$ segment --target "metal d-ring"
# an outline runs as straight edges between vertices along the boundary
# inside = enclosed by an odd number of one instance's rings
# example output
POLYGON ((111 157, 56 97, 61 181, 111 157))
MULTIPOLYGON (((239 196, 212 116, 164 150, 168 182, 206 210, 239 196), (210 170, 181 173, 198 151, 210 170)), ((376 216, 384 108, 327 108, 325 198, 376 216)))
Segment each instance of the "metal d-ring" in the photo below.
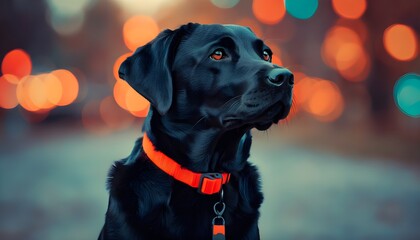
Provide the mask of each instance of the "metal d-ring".
POLYGON ((216 202, 214 206, 214 211, 217 216, 222 216, 225 210, 226 206, 224 202, 216 202), (218 209, 220 205, 221 209, 220 212, 218 209))
POLYGON ((214 227, 216 219, 221 219, 222 221, 222 225, 225 225, 225 219, 221 216, 218 216, 214 217, 212 221, 212 224, 214 227))

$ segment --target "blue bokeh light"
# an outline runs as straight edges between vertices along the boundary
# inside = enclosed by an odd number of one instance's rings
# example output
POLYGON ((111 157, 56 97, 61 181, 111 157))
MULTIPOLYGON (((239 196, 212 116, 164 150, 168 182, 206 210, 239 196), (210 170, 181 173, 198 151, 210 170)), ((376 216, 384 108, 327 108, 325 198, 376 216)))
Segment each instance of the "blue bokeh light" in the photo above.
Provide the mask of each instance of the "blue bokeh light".
POLYGON ((400 110, 402 112, 406 115, 412 117, 416 117, 414 118, 420 117, 420 75, 413 73, 408 73, 399 78, 394 87, 394 99, 396 104, 400 110))
POLYGON ((311 18, 315 13, 318 7, 318 0, 284 0, 285 4, 286 10, 289 14, 296 18, 305 20, 311 18))
POLYGON ((239 0, 211 0, 212 3, 216 6, 220 8, 231 8, 238 4, 239 2, 239 0))

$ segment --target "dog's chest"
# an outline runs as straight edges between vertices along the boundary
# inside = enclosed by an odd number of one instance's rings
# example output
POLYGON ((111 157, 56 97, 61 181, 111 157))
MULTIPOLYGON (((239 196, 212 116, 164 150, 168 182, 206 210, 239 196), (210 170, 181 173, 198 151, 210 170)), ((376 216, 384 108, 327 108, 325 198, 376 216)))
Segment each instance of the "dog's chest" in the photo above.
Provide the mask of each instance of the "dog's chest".
MULTIPOLYGON (((124 216, 126 224, 121 225, 131 229, 134 234, 143 236, 147 239, 212 239, 212 221, 216 215, 213 208, 215 204, 220 201, 220 194, 208 195, 199 194, 196 189, 175 180, 147 162, 140 161, 130 165, 125 165, 121 162, 116 164, 115 168, 110 174, 111 181, 110 186, 113 198, 119 205, 118 213, 124 216), (176 236, 184 236, 179 238, 176 236)), ((224 189, 224 201, 226 205, 226 210, 223 214, 226 224, 226 236, 242 236, 258 219, 258 209, 261 198, 256 206, 251 206, 250 200, 253 196, 244 197, 248 192, 240 187, 251 185, 242 183, 241 177, 236 176, 224 189)), ((252 189, 252 193, 260 194, 256 189, 252 189)))

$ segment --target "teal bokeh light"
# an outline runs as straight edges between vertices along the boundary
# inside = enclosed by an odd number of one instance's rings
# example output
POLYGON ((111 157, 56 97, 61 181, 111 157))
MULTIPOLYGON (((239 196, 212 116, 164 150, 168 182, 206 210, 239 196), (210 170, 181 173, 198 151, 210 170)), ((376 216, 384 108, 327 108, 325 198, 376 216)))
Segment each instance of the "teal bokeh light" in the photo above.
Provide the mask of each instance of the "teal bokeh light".
POLYGON ((288 13, 294 17, 300 19, 308 19, 312 17, 316 11, 318 7, 318 0, 284 0, 285 4, 285 7, 288 13))
POLYGON ((405 114, 411 117, 416 117, 414 118, 420 117, 420 75, 413 73, 409 73, 402 76, 396 83, 394 87, 394 99, 396 104, 401 111, 405 114))
POLYGON ((231 8, 235 6, 240 1, 238 0, 211 0, 212 3, 216 6, 220 8, 231 8))

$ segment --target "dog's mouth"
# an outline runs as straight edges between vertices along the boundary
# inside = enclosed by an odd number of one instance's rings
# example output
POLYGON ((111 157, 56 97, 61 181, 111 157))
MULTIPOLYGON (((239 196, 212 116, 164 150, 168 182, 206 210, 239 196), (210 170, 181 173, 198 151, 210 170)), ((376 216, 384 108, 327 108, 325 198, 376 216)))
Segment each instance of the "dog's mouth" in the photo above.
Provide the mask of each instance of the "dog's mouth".
MULTIPOLYGON (((223 127, 227 129, 242 128, 244 127, 249 129, 254 127, 261 131, 267 130, 273 123, 276 124, 281 120, 287 117, 290 110, 290 106, 286 106, 281 100, 272 105, 262 111, 258 111, 258 114, 253 114, 249 117, 239 116, 228 116, 223 118, 221 124, 222 122, 223 127)), ((258 107, 256 105, 252 107, 258 107)))

